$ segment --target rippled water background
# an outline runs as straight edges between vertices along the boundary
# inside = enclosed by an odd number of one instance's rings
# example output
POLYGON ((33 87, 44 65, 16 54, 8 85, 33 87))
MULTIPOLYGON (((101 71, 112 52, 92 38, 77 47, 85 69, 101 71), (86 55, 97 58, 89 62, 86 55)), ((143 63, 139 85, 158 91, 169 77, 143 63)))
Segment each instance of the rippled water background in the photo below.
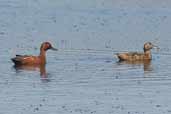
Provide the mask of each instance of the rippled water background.
POLYGON ((171 1, 167 0, 88 0, 0 0, 0 70, 0 114, 30 114, 34 113, 49 114, 67 114, 71 113, 76 114, 170 114, 171 112, 171 50, 170 46, 171 42, 171 1), (47 56, 48 62, 46 66, 46 70, 48 79, 44 81, 40 75, 39 69, 35 70, 16 70, 10 60, 15 54, 38 54, 40 45, 44 41, 49 41, 60 50, 58 52, 48 51, 47 56), (143 44, 147 41, 155 42, 161 48, 160 51, 152 50, 153 58, 152 62, 147 64, 139 63, 133 64, 117 62, 116 53, 126 51, 142 51, 143 44))

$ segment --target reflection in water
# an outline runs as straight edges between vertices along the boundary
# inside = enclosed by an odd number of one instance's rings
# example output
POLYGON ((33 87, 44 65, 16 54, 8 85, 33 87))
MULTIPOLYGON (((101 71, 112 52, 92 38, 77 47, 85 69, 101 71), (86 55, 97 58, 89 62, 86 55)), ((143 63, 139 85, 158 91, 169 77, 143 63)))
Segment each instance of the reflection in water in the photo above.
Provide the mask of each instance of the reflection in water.
POLYGON ((152 65, 150 60, 146 60, 148 61, 121 61, 117 63, 122 64, 129 64, 133 66, 142 65, 143 65, 144 71, 152 71, 153 70, 152 65))
POLYGON ((46 67, 45 65, 14 65, 14 67, 16 70, 17 71, 23 70, 32 71, 39 71, 40 73, 40 74, 42 81, 49 81, 48 76, 47 78, 46 67))

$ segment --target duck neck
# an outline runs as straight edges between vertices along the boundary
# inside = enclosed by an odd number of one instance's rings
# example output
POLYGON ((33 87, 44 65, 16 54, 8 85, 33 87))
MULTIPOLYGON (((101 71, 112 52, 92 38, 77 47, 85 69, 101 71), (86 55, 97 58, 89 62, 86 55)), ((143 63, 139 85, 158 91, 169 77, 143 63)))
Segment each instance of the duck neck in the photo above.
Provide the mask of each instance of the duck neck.
POLYGON ((45 65, 46 63, 46 51, 42 49, 40 51, 40 55, 39 55, 41 62, 42 65, 45 65))
POLYGON ((147 59, 151 60, 152 58, 151 54, 151 50, 144 50, 144 53, 147 59))

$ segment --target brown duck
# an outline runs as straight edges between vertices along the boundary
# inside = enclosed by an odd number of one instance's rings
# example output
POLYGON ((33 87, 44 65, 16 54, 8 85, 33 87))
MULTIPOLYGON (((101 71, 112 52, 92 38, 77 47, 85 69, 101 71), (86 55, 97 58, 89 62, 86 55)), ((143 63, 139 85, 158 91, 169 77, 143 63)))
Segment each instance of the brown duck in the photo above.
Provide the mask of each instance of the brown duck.
POLYGON ((117 54, 117 56, 119 59, 119 61, 138 61, 151 60, 152 59, 151 50, 152 48, 157 47, 159 49, 158 47, 154 45, 150 42, 148 42, 144 44, 144 48, 142 49, 144 49, 144 53, 133 52, 127 53, 121 53, 117 54))
POLYGON ((53 50, 57 51, 57 49, 53 47, 52 46, 49 42, 45 42, 41 44, 40 50, 40 54, 38 56, 26 55, 15 55, 17 56, 11 59, 13 61, 15 65, 45 65, 46 63, 46 51, 50 49, 53 50))

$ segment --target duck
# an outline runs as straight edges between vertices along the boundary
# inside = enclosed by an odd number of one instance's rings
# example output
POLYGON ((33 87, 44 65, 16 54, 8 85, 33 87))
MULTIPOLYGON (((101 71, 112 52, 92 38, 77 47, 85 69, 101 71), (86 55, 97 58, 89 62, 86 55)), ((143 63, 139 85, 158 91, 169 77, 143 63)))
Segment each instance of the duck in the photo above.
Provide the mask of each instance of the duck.
POLYGON ((45 65, 46 63, 46 51, 50 49, 56 51, 59 49, 54 48, 51 44, 50 42, 43 42, 41 45, 40 50, 40 54, 38 56, 26 55, 16 55, 16 57, 12 58, 11 57, 12 62, 16 65, 14 66, 25 65, 45 65))
POLYGON ((144 52, 143 53, 133 52, 122 53, 118 53, 117 56, 120 62, 121 61, 148 61, 152 60, 151 48, 152 50, 155 46, 158 50, 159 48, 160 47, 156 46, 150 42, 146 42, 144 45, 144 52))

